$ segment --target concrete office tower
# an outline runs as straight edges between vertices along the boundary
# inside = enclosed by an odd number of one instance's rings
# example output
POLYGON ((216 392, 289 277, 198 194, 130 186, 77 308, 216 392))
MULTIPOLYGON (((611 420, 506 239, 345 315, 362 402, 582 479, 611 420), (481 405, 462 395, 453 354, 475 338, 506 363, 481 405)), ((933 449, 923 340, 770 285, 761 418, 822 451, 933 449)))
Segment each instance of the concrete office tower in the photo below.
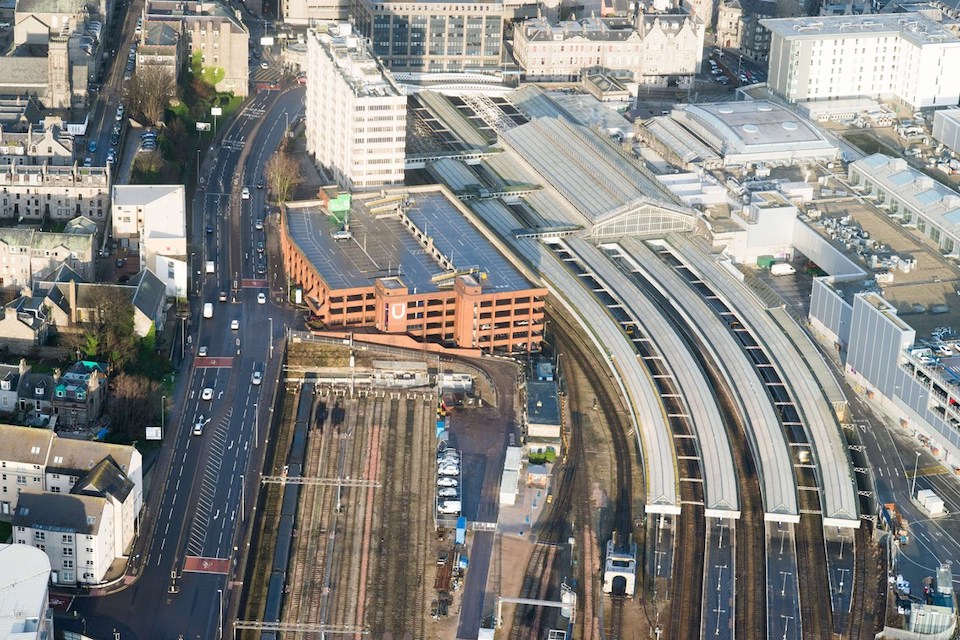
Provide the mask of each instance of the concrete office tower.
POLYGON ((311 31, 308 36, 306 108, 306 134, 307 148, 317 166, 326 171, 342 187, 349 190, 371 189, 403 183, 406 139, 406 96, 372 54, 363 39, 353 34, 350 25, 342 24, 331 28, 326 32, 311 31))
POLYGON ((452 2, 423 0, 407 2, 398 1, 352 0, 351 15, 359 33, 371 41, 374 52, 387 68, 395 72, 439 72, 498 71, 501 67, 501 54, 505 7, 502 2, 452 2))
POLYGON ((898 100, 912 108, 957 105, 960 97, 960 39, 952 24, 932 19, 925 13, 894 14, 778 19, 761 21, 771 32, 768 85, 776 93, 791 102, 861 97, 871 97, 898 100))

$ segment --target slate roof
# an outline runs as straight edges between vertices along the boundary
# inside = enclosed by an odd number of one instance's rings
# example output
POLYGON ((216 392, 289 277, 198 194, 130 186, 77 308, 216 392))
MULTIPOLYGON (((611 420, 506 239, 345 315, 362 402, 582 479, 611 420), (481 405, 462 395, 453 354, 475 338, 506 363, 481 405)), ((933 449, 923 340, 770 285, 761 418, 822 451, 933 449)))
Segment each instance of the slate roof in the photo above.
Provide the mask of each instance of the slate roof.
POLYGON ((71 494, 37 492, 26 490, 19 495, 17 508, 13 518, 13 525, 53 531, 72 532, 89 535, 98 535, 107 501, 102 497, 71 494))
POLYGON ((112 457, 108 456, 102 460, 77 481, 71 490, 71 494, 89 495, 103 497, 111 496, 119 502, 124 502, 134 488, 134 484, 124 473, 112 457))

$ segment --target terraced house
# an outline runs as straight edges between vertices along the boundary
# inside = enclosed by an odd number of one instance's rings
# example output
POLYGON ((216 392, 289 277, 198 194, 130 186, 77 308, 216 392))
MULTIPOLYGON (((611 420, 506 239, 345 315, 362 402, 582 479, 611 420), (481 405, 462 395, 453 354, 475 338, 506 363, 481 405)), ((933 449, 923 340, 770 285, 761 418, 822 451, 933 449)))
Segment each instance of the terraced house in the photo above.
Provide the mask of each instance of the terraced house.
POLYGON ((78 233, 61 233, 45 232, 24 228, 0 228, 0 287, 16 287, 31 286, 37 278, 54 270, 64 262, 82 277, 89 278, 93 276, 95 244, 95 235, 83 229, 78 233))

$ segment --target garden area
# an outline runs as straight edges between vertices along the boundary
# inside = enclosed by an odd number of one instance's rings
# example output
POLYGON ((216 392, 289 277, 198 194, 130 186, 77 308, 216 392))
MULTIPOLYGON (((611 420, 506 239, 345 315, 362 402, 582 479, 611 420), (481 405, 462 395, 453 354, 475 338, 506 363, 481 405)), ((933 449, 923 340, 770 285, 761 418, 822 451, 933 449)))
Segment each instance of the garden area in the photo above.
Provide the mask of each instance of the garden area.
POLYGON ((219 107, 223 113, 216 118, 218 122, 226 122, 244 101, 230 93, 217 92, 215 85, 222 80, 224 69, 217 67, 203 67, 196 53, 188 69, 182 73, 182 86, 177 87, 167 72, 164 76, 149 69, 137 74, 130 86, 128 97, 133 113, 145 124, 158 127, 160 134, 157 150, 138 153, 132 167, 131 184, 188 184, 195 169, 197 150, 204 151, 213 142, 214 130, 197 131, 197 123, 213 123, 212 108, 219 107))

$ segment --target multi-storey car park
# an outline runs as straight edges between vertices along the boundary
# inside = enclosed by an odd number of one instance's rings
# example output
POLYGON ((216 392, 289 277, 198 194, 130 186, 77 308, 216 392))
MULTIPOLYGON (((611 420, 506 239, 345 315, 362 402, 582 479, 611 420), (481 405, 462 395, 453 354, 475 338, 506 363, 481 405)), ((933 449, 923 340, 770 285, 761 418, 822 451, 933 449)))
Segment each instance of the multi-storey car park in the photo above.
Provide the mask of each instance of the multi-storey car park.
MULTIPOLYGON (((634 322, 639 297, 665 293, 626 289, 622 279, 634 276, 632 269, 623 274, 589 242, 604 243, 627 236, 636 239, 679 237, 701 227, 699 219, 635 160, 573 119, 540 91, 527 89, 503 97, 528 118, 482 119, 500 134, 499 146, 507 152, 487 154, 473 146, 469 166, 456 157, 424 161, 428 171, 466 199, 472 210, 542 274, 543 282, 568 308, 575 309, 612 367, 636 412, 635 383, 650 372, 631 373, 636 362, 627 363, 631 338, 627 331, 651 331, 650 316, 643 313, 646 326, 634 322), (577 280, 591 290, 585 297, 577 280), (586 263, 582 251, 593 257, 586 263), (607 276, 620 284, 612 287, 607 276), (610 336, 608 326, 618 329, 610 336)), ((817 367, 777 328, 778 338, 766 334, 776 326, 744 289, 734 294, 723 289, 708 295, 725 301, 727 321, 733 309, 748 315, 728 322, 727 337, 714 346, 709 363, 730 376, 726 382, 739 393, 728 419, 741 421, 752 438, 764 504, 751 507, 786 525, 770 525, 754 552, 766 557, 765 568, 756 567, 742 588, 749 590, 756 574, 766 574, 767 591, 792 593, 784 598, 770 597, 766 604, 767 631, 779 637, 815 637, 829 630, 830 611, 819 591, 827 580, 826 571, 812 572, 811 564, 824 565, 825 530, 859 525, 858 499, 849 459, 833 408, 810 374, 817 367), (789 453, 790 449, 810 451, 810 463, 789 453), (795 556, 783 564, 781 549, 795 547, 795 556), (795 536, 790 521, 802 523, 795 536), (753 357, 763 349, 767 359, 753 357)), ((432 109, 437 129, 449 132, 467 126, 479 114, 468 105, 459 104, 441 117, 432 109)), ((657 423, 637 425, 648 480, 662 470, 650 467, 648 455, 664 430, 657 423)), ((667 354, 680 346, 654 334, 645 337, 667 354)), ((706 586, 708 572, 701 554, 695 573, 704 576, 705 603, 717 601, 706 586)), ((718 273, 698 267, 696 278, 711 286, 718 273)), ((715 333, 698 334, 687 328, 687 348, 715 333)), ((676 505, 681 515, 698 506, 684 503, 682 482, 676 505)), ((742 609, 736 615, 750 615, 753 626, 741 627, 737 635, 766 623, 742 609)), ((703 307, 691 324, 713 325, 703 307)), ((711 472, 702 468, 705 495, 710 494, 711 472)), ((704 534, 723 538, 723 530, 708 527, 704 534)), ((692 567, 671 566, 675 578, 692 567)), ((707 453, 696 453, 701 468, 707 465, 707 453)), ((683 317, 674 308, 668 315, 676 322, 683 317)), ((703 628, 722 629, 705 618, 703 628)), ((678 440, 674 445, 681 460, 685 458, 678 440)), ((801 333, 788 331, 794 340, 806 338, 801 333)), ((722 286, 741 286, 731 280, 722 286)))
POLYGON ((288 277, 301 289, 304 302, 314 318, 326 328, 351 327, 373 327, 386 334, 411 337, 421 341, 487 351, 525 352, 536 349, 542 337, 544 289, 531 284, 465 215, 465 210, 444 188, 428 187, 397 191, 365 201, 354 200, 347 219, 330 222, 330 210, 320 201, 287 203, 281 215, 281 248, 288 277))

